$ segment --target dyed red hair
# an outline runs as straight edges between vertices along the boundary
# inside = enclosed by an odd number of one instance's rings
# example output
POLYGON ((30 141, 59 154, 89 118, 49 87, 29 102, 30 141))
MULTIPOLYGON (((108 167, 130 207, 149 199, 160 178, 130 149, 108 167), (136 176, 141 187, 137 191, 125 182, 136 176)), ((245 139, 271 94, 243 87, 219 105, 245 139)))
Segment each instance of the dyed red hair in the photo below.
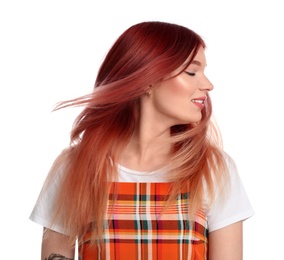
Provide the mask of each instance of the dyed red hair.
MULTIPOLYGON (((116 165, 118 155, 129 141, 138 123, 139 117, 139 102, 147 86, 162 79, 181 66, 190 57, 189 64, 195 56, 199 48, 205 48, 205 44, 201 37, 191 30, 182 26, 163 22, 144 22, 135 25, 126 30, 117 40, 107 54, 98 72, 94 90, 91 94, 72 100, 60 103, 57 108, 82 105, 84 109, 75 121, 71 136, 71 146, 65 153, 63 162, 65 171, 64 178, 60 187, 56 207, 56 218, 62 219, 62 223, 70 232, 71 238, 82 238, 87 231, 92 227, 94 243, 98 241, 102 236, 106 210, 106 206, 110 184, 109 180, 114 179, 117 173, 116 165)), ((172 200, 182 186, 187 185, 190 192, 190 208, 194 211, 202 207, 202 202, 204 198, 204 185, 208 189, 210 197, 214 199, 214 182, 221 183, 226 169, 226 164, 221 150, 218 145, 220 140, 217 132, 210 121, 212 110, 209 97, 202 113, 202 120, 196 124, 173 126, 171 140, 173 149, 170 163, 169 163, 172 179, 168 179, 175 182, 172 191, 172 200)))

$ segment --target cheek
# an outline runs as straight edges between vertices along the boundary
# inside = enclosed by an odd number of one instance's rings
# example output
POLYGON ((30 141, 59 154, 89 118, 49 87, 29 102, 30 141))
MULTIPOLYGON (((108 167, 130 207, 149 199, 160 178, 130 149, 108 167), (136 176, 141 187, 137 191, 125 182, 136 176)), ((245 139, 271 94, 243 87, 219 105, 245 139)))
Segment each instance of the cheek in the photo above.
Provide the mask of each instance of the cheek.
POLYGON ((185 79, 180 77, 176 77, 178 78, 174 78, 170 83, 169 81, 168 89, 169 93, 173 95, 177 95, 187 97, 194 93, 194 89, 191 87, 189 81, 185 79))
POLYGON ((158 85, 156 92, 154 96, 159 100, 160 98, 164 102, 172 103, 173 102, 183 102, 183 100, 187 100, 194 92, 193 88, 187 80, 181 77, 177 77, 163 82, 159 87, 158 85))
POLYGON ((158 93, 156 97, 159 98, 160 98, 164 101, 162 102, 174 102, 175 99, 180 96, 180 92, 182 92, 180 85, 176 81, 172 80, 167 80, 169 81, 164 82, 159 88, 157 92, 158 93))

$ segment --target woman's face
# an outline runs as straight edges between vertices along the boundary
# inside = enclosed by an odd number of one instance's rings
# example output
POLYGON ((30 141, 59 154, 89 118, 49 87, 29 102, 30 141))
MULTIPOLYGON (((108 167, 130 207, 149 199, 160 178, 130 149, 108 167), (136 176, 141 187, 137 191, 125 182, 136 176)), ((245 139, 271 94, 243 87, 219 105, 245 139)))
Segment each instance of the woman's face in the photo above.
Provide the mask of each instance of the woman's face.
POLYGON ((202 116, 201 112, 205 105, 207 93, 213 89, 213 86, 204 73, 206 65, 206 61, 204 49, 200 47, 198 52, 191 64, 182 73, 178 74, 181 70, 185 69, 182 66, 172 73, 164 80, 152 89, 151 95, 153 110, 157 120, 161 120, 170 124, 170 125, 185 124, 197 122, 201 120, 202 116))

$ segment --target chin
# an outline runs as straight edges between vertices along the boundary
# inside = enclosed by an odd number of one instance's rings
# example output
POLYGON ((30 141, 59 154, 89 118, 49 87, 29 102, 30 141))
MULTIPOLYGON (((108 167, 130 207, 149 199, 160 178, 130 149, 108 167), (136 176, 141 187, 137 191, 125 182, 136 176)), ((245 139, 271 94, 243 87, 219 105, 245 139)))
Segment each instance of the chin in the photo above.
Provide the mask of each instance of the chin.
POLYGON ((202 115, 201 113, 199 114, 195 114, 194 117, 191 113, 191 115, 185 115, 182 117, 177 117, 171 119, 173 119, 172 124, 173 125, 185 125, 197 123, 201 121, 202 119, 202 115))
POLYGON ((202 115, 198 116, 189 118, 186 120, 186 124, 188 124, 197 123, 201 121, 202 117, 202 115))
POLYGON ((197 123, 201 121, 202 117, 194 119, 192 118, 187 120, 183 120, 179 121, 176 125, 185 125, 197 123))

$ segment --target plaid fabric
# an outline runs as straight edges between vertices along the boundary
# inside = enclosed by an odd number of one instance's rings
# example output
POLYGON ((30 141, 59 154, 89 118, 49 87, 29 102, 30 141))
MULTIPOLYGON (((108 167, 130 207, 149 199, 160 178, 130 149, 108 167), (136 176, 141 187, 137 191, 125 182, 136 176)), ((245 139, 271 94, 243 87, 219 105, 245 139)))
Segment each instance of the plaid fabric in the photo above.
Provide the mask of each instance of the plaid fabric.
MULTIPOLYGON (((113 200, 114 184, 111 190, 108 205, 108 219, 104 236, 105 242, 106 255, 103 259, 112 260, 155 260, 160 259, 164 260, 168 259, 173 260, 198 259, 202 260, 207 259, 207 245, 208 231, 206 218, 202 212, 198 212, 195 217, 195 221, 189 221, 188 215, 187 204, 188 193, 182 191, 175 203, 164 210, 165 202, 169 193, 170 183, 116 183, 116 200, 113 200)), ((82 260, 90 260, 101 259, 97 247, 86 242, 80 246, 79 253, 82 260)), ((87 233, 86 239, 89 237, 87 233)))

